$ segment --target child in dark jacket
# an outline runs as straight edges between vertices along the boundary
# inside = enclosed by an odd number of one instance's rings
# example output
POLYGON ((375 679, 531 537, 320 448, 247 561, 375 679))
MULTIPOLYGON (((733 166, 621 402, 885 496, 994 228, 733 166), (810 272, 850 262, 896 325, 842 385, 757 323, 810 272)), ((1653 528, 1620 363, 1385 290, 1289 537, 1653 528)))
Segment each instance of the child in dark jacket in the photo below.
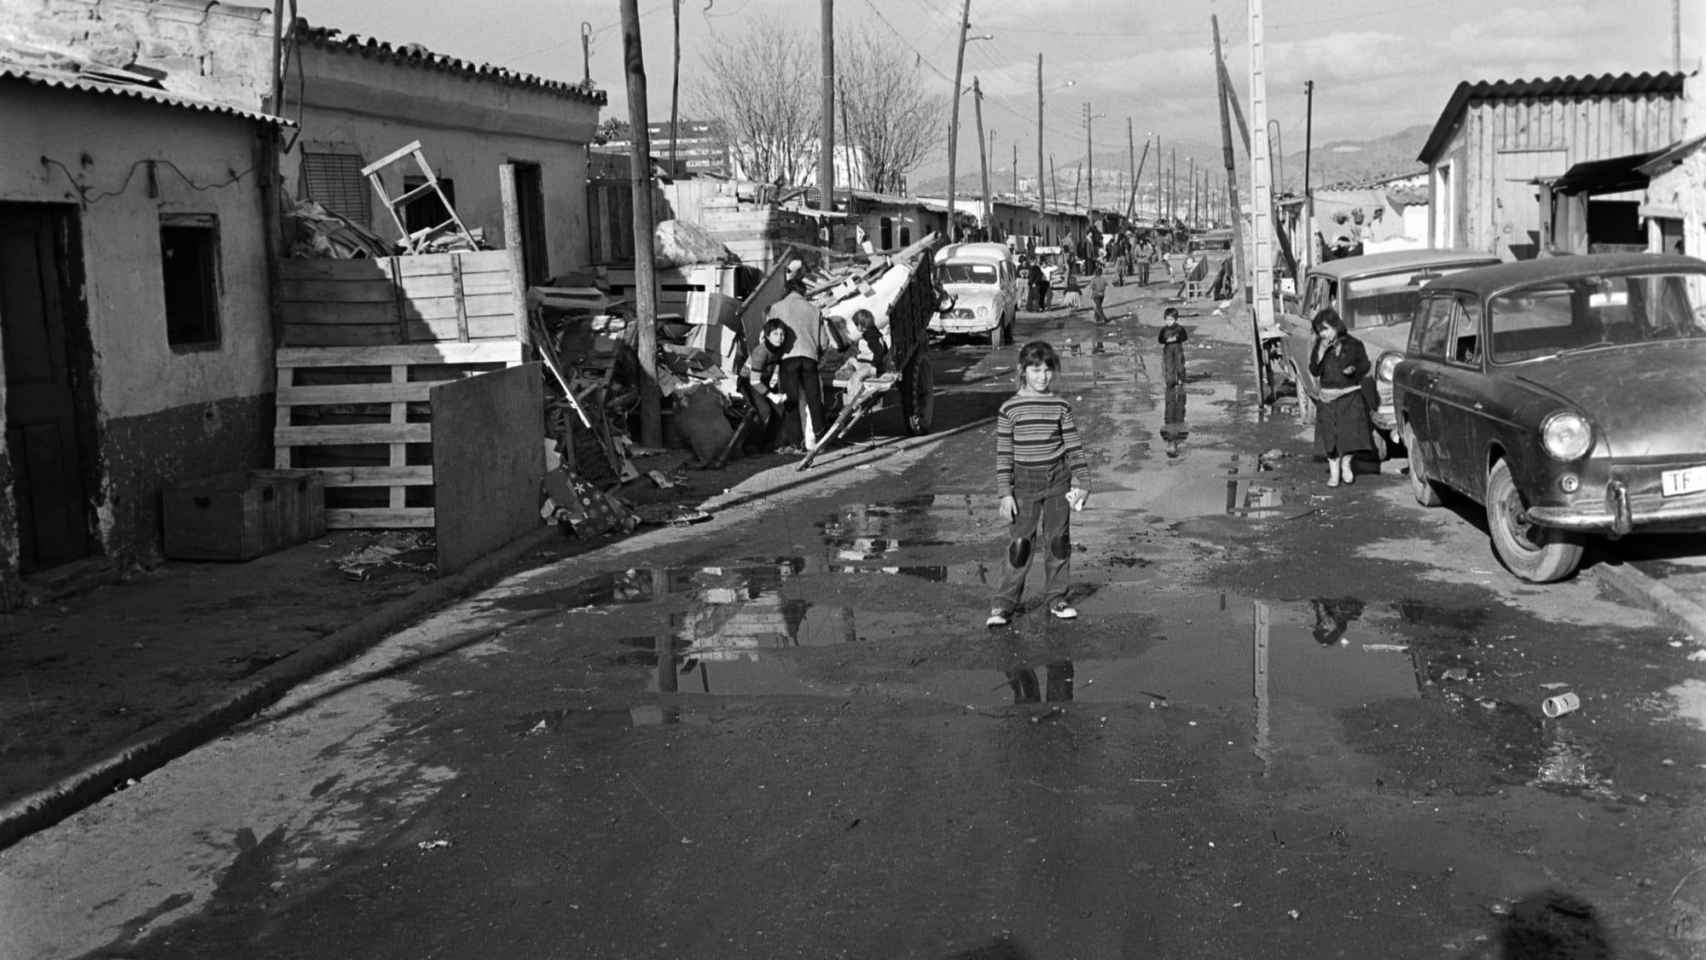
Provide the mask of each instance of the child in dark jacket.
POLYGON ((1157 340, 1162 346, 1162 362, 1165 386, 1170 387, 1183 384, 1186 380, 1184 350, 1184 345, 1188 338, 1188 331, 1181 325, 1179 311, 1175 308, 1169 307, 1164 310, 1163 319, 1164 323, 1157 340))

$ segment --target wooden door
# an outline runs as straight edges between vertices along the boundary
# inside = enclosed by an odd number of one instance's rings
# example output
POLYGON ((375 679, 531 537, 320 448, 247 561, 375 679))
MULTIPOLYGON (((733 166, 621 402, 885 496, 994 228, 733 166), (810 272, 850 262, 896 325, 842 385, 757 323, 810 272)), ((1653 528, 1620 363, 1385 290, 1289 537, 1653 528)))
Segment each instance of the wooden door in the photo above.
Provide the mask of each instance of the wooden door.
POLYGON ((525 278, 528 285, 541 285, 549 278, 549 256, 547 244, 544 200, 541 167, 534 163, 516 162, 514 166, 517 205, 524 250, 525 278))
POLYGON ((92 442, 87 399, 79 394, 91 384, 90 356, 81 324, 72 330, 76 302, 68 282, 75 269, 68 240, 76 226, 71 214, 46 205, 0 204, 0 351, 4 354, 6 437, 18 513, 21 574, 82 559, 91 552, 86 481, 92 442))
POLYGON ((1540 247, 1541 220, 1539 190, 1535 178, 1560 176, 1566 171, 1565 150, 1547 150, 1498 151, 1495 160, 1494 252, 1507 259, 1532 259, 1538 254, 1540 247))

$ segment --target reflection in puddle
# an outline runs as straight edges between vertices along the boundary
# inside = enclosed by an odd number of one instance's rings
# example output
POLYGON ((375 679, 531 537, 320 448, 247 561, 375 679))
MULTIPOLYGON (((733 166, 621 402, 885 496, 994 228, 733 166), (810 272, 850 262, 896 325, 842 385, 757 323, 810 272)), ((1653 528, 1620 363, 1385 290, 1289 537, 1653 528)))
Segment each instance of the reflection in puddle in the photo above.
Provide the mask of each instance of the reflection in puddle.
POLYGON ((1259 458, 1251 465, 1254 473, 1240 470, 1241 460, 1240 455, 1234 454, 1229 465, 1231 469, 1226 478, 1225 501, 1225 513, 1232 516, 1261 517, 1277 514, 1286 507, 1285 492, 1274 484, 1262 481, 1258 475, 1270 469, 1259 458))
POLYGON ((980 505, 978 498, 968 495, 939 495, 929 494, 888 502, 848 505, 816 524, 836 559, 851 561, 880 560, 898 551, 909 548, 949 546, 957 542, 944 536, 943 531, 956 529, 979 517, 980 505))

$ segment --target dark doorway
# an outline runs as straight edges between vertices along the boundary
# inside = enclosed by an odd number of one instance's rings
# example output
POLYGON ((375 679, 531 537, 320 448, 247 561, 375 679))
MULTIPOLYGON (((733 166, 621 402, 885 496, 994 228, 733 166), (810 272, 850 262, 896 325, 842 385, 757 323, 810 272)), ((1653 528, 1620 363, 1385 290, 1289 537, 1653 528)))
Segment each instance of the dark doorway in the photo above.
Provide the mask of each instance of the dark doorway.
POLYGON ((541 285, 549 278, 549 260, 545 226, 545 214, 541 167, 535 163, 514 161, 514 170, 518 219, 521 232, 527 285, 541 285))
POLYGON ((92 349, 79 298, 81 260, 75 244, 78 223, 72 209, 49 205, 0 203, 0 350, 4 351, 6 437, 19 525, 20 575, 82 559, 92 552, 88 496, 95 448, 92 349))

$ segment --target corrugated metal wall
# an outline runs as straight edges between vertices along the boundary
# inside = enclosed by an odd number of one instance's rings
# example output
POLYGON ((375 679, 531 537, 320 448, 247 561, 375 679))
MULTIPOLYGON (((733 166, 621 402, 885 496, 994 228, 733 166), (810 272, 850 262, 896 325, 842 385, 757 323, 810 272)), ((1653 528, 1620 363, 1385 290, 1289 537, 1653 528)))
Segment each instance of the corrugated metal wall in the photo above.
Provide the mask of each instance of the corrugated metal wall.
MULTIPOLYGON (((1465 149, 1463 168, 1453 172, 1464 180, 1466 206, 1460 209, 1456 232, 1459 243, 1476 249, 1504 252, 1507 221, 1521 230, 1538 226, 1538 208, 1501 210, 1498 204, 1501 180, 1533 174, 1560 174, 1576 163, 1662 149, 1681 137, 1680 101, 1675 96, 1653 93, 1636 95, 1471 101, 1459 136, 1465 149), (1501 152, 1524 152, 1529 156, 1500 158, 1501 152), (1533 155, 1533 151, 1561 151, 1560 155, 1533 155)), ((1529 192, 1504 188, 1507 201, 1519 192, 1526 198, 1529 192)), ((1458 156, 1455 142, 1446 156, 1458 156)))

